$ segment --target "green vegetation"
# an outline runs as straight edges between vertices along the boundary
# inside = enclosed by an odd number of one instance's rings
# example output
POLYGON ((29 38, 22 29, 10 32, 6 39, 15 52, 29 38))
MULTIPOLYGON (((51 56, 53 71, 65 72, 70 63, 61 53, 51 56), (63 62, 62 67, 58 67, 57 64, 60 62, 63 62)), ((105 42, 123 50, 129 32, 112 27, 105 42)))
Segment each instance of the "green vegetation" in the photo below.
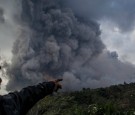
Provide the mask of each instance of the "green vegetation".
POLYGON ((50 96, 46 97, 35 105, 29 112, 28 115, 135 115, 135 83, 132 83, 128 84, 124 83, 124 85, 110 86, 112 87, 93 89, 85 89, 85 88, 80 91, 60 93, 54 96, 50 96))

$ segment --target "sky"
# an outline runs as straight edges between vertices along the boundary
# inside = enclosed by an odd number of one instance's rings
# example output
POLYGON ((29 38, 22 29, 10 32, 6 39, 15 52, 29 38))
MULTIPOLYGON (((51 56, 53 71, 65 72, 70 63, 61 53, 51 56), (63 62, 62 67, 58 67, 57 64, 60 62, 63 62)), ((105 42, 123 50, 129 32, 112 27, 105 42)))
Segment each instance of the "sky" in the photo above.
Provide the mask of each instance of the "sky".
MULTIPOLYGON (((65 1, 66 5, 67 6, 71 7, 76 14, 82 14, 89 19, 91 19, 95 20, 100 24, 101 34, 101 38, 103 42, 106 46, 106 49, 110 51, 115 51, 118 53, 118 57, 121 61, 125 62, 129 62, 135 65, 135 22, 135 10, 134 5, 135 7, 135 1, 133 0, 103 0, 102 2, 99 0, 84 0, 82 3, 82 0, 68 0, 70 1, 65 1)), ((21 28, 17 21, 18 15, 20 11, 20 9, 17 0, 0 0, 0 54, 4 59, 8 60, 8 61, 12 59, 12 48, 15 41, 18 38, 19 34, 21 28)), ((3 77, 4 81, 1 87, 4 87, 7 82, 8 81, 4 78, 3 77)), ((5 93, 5 89, 1 92, 5 93)))

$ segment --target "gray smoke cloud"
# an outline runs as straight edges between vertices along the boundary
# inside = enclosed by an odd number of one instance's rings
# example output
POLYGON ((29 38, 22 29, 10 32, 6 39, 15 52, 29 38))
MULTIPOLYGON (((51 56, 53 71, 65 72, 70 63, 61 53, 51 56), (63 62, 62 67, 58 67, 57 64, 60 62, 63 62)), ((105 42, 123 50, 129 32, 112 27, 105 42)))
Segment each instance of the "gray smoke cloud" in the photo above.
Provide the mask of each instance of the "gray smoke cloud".
POLYGON ((19 18, 19 14, 21 11, 20 2, 17 0, 0 0, 0 55, 4 55, 9 60, 10 57, 11 59, 11 51, 14 40, 17 38, 17 34, 19 33, 19 29, 20 27, 18 22, 20 17, 19 18))
POLYGON ((115 23, 121 30, 125 32, 134 29, 135 21, 134 22, 135 16, 135 10, 134 5, 135 7, 135 1, 133 0, 64 0, 65 7, 66 6, 67 6, 71 7, 74 12, 78 15, 80 15, 86 18, 87 16, 87 18, 99 21, 105 19, 109 20, 115 23))
POLYGON ((4 23, 5 19, 4 18, 4 12, 2 8, 0 8, 0 23, 4 23))
MULTIPOLYGON (((117 53, 115 52, 110 53, 110 52, 105 50, 105 47, 100 38, 101 31, 100 33, 99 24, 95 21, 91 21, 95 18, 88 19, 86 15, 79 14, 70 7, 63 5, 63 1, 59 0, 22 0, 22 12, 21 14, 23 22, 24 28, 19 38, 15 41, 12 53, 13 53, 12 64, 8 67, 7 73, 10 79, 7 86, 7 90, 19 89, 23 87, 28 85, 32 85, 49 78, 58 78, 62 77, 64 79, 63 83, 66 90, 76 90, 80 89, 84 87, 89 87, 94 88, 103 86, 108 86, 112 84, 122 83, 123 81, 129 82, 133 81, 135 70, 135 68, 130 64, 119 61, 117 53)), ((91 17, 95 17, 92 14, 91 17)))

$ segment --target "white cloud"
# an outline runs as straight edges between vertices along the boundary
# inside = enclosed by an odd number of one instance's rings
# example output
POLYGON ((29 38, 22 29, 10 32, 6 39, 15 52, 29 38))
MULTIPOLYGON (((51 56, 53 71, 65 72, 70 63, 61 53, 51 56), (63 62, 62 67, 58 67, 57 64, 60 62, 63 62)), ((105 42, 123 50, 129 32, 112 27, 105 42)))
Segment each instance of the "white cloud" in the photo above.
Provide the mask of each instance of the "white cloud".
POLYGON ((2 79, 2 83, 0 87, 1 87, 0 91, 0 95, 2 95, 7 94, 6 87, 6 85, 8 81, 4 76, 3 78, 0 71, 0 76, 2 79))
POLYGON ((127 32, 121 32, 117 25, 111 22, 112 21, 103 20, 99 22, 101 25, 101 30, 102 32, 101 37, 108 50, 113 51, 117 51, 119 55, 119 58, 123 61, 127 61, 132 63, 135 64, 135 28, 133 31, 127 32))

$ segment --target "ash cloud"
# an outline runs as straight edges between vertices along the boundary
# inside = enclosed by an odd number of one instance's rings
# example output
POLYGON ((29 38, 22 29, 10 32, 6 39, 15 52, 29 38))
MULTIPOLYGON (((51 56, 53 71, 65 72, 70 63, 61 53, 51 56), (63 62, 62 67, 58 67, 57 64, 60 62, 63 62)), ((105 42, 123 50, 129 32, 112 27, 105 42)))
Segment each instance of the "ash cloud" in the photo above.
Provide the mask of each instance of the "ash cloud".
POLYGON ((0 23, 4 23, 5 22, 4 15, 4 11, 1 7, 0 10, 0 23))
POLYGON ((99 28, 99 24, 91 18, 92 20, 89 19, 82 14, 79 14, 70 7, 63 5, 63 1, 59 0, 22 0, 22 13, 21 13, 23 24, 28 27, 23 29, 19 38, 15 41, 12 53, 13 53, 12 64, 8 68, 7 73, 10 79, 7 86, 7 90, 19 89, 26 86, 35 84, 46 79, 49 76, 56 79, 62 77, 64 80, 64 86, 66 90, 78 90, 84 87, 89 87, 94 88, 103 86, 108 86, 112 84, 122 83, 125 81, 129 82, 133 81, 134 74, 135 72, 135 68, 130 64, 119 61, 118 56, 116 52, 111 53, 105 50, 105 47, 100 38, 101 33, 99 28))

